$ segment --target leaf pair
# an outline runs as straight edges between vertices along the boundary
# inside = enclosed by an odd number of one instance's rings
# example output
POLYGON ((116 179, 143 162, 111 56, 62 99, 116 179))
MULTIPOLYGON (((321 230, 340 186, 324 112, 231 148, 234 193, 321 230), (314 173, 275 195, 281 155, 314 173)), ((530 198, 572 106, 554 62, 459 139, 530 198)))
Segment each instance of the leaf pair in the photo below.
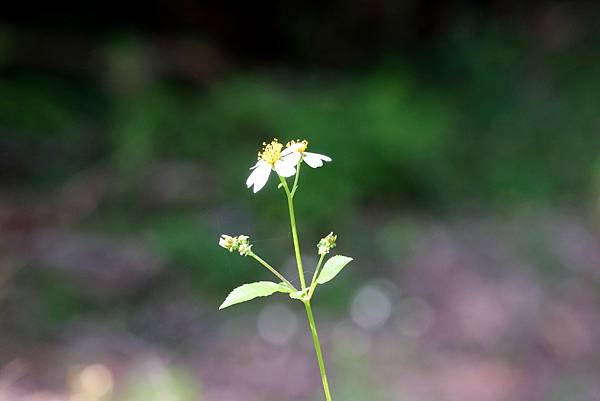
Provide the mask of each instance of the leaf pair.
MULTIPOLYGON (((251 300, 258 297, 264 297, 272 295, 276 292, 287 293, 295 299, 301 299, 301 297, 292 295, 296 295, 293 290, 283 283, 278 283, 267 281, 260 281, 242 285, 231 291, 219 308, 220 310, 233 305, 251 300)), ((325 264, 317 279, 317 284, 323 284, 331 280, 353 259, 345 256, 337 255, 330 258, 325 264)))

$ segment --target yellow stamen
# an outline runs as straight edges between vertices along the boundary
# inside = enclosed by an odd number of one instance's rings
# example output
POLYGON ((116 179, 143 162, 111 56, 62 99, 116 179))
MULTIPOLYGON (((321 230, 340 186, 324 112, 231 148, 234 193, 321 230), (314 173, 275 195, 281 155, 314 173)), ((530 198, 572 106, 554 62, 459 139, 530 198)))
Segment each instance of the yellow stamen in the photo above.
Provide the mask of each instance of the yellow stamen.
POLYGON ((306 140, 302 140, 301 142, 299 139, 295 141, 293 140, 291 141, 286 144, 286 147, 294 146, 294 145, 298 146, 296 150, 301 153, 305 151, 306 150, 308 145, 308 141, 306 140))
POLYGON ((271 143, 267 144, 263 142, 264 147, 263 147, 262 151, 258 153, 259 158, 272 165, 274 165, 276 161, 281 158, 281 151, 284 146, 280 143, 275 138, 271 143))

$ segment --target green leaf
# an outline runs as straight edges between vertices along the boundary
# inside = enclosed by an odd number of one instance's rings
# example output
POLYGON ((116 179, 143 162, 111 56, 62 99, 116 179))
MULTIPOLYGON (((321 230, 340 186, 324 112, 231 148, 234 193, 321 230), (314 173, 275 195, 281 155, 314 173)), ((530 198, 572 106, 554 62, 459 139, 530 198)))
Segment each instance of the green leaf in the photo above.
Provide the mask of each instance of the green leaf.
POLYGON ((340 255, 336 255, 327 260, 317 280, 317 283, 323 284, 333 279, 349 262, 353 260, 353 258, 340 255))
POLYGON ((219 308, 219 310, 223 309, 232 305, 248 301, 258 297, 263 297, 271 295, 276 292, 280 292, 287 293, 291 292, 290 288, 284 285, 267 281, 260 281, 257 282, 246 284, 240 286, 231 291, 219 308))

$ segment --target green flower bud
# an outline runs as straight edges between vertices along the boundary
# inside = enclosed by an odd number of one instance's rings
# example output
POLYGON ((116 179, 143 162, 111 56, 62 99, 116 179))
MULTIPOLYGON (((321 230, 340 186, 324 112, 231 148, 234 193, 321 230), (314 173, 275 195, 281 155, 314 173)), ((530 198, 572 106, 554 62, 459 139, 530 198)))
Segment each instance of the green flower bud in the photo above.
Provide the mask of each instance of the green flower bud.
POLYGON ((336 235, 332 232, 325 237, 320 240, 317 246, 319 255, 325 255, 329 253, 331 249, 335 247, 336 245, 337 235, 336 235))

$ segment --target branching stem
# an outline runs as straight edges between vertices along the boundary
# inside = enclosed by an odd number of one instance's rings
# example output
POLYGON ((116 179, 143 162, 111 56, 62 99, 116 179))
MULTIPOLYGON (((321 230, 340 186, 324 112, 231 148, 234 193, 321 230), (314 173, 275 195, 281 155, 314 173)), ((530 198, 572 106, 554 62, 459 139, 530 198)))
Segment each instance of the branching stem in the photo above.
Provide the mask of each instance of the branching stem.
MULTIPOLYGON (((310 303, 310 297, 314 289, 318 275, 318 271, 323 260, 322 254, 313 277, 309 290, 307 299, 303 301, 306 311, 314 346, 323 386, 323 390, 325 395, 326 401, 332 401, 324 362, 320 344, 315 321, 310 303)), ((302 161, 299 161, 296 170, 296 175, 291 193, 285 178, 280 176, 281 186, 284 188, 287 198, 289 214, 297 266, 300 280, 303 291, 307 289, 304 274, 295 217, 293 198, 295 192, 298 187, 298 183, 300 167, 302 161)))

